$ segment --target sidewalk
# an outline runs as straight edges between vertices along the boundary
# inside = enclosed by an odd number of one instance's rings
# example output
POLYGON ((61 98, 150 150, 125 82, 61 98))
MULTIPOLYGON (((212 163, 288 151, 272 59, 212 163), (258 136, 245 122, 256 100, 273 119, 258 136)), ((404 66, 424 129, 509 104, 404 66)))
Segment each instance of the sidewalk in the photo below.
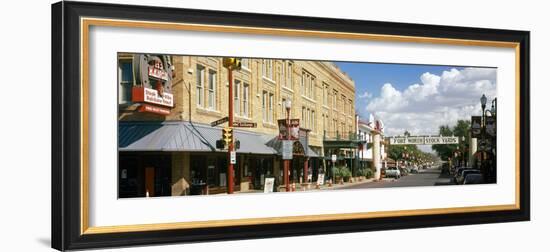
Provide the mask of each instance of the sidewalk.
MULTIPOLYGON (((341 189, 358 185, 370 183, 378 183, 391 182, 396 179, 390 178, 383 178, 377 182, 373 177, 369 179, 365 179, 361 181, 351 182, 345 182, 342 184, 332 184, 331 186, 327 183, 316 188, 316 183, 309 183, 309 185, 301 185, 295 182, 295 190, 289 192, 300 192, 309 191, 330 190, 341 189)), ((235 194, 246 193, 263 193, 263 190, 250 190, 246 191, 236 191, 235 194)), ((293 187, 291 183, 291 191, 293 187)), ((283 190, 278 192, 284 192, 283 190)))

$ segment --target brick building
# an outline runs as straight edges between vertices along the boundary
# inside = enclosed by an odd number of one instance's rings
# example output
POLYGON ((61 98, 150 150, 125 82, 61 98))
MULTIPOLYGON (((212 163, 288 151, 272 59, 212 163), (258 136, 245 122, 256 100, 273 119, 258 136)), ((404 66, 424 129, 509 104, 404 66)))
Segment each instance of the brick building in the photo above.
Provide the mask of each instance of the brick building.
POLYGON ((142 79, 147 79, 139 65, 139 55, 120 53, 119 58, 119 173, 120 180, 119 197, 183 195, 205 193, 224 193, 227 185, 227 152, 215 148, 215 141, 221 138, 221 130, 227 123, 211 128, 210 123, 228 115, 228 99, 234 99, 234 121, 256 123, 256 128, 235 128, 235 138, 240 141, 235 168, 235 191, 262 189, 265 176, 274 176, 278 185, 282 179, 282 161, 277 137, 279 133, 277 120, 286 118, 285 101, 292 100, 290 118, 300 118, 300 150, 296 150, 291 166, 290 180, 294 183, 315 181, 318 173, 323 171, 325 166, 324 139, 356 132, 355 115, 355 82, 331 62, 263 59, 242 59, 242 69, 233 73, 233 97, 228 97, 228 72, 222 65, 222 57, 146 55, 141 57, 162 61, 166 73, 170 75, 159 78, 149 76, 150 82, 143 84, 142 79), (157 103, 143 100, 141 87, 148 87, 145 92, 155 90, 164 95, 157 103))

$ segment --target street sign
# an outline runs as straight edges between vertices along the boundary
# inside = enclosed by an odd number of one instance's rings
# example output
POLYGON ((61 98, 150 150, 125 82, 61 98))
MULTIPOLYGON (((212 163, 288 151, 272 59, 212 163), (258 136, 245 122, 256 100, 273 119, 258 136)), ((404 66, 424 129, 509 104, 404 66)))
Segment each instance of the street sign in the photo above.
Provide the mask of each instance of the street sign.
POLYGON ((336 154, 332 154, 331 157, 332 162, 336 162, 337 158, 337 155, 336 154))
POLYGON ((253 122, 233 122, 233 127, 242 127, 253 128, 257 127, 257 123, 253 122))
POLYGON ((229 121, 229 117, 226 117, 222 118, 212 122, 211 125, 211 127, 215 127, 216 126, 224 123, 229 121))
POLYGON ((276 179, 272 178, 265 178, 264 191, 264 193, 271 193, 273 192, 274 184, 274 180, 276 179))
POLYGON ((230 163, 232 164, 236 164, 236 151, 231 151, 230 154, 230 163))
POLYGON ((291 160, 293 157, 293 140, 283 140, 282 143, 282 156, 283 160, 291 160))

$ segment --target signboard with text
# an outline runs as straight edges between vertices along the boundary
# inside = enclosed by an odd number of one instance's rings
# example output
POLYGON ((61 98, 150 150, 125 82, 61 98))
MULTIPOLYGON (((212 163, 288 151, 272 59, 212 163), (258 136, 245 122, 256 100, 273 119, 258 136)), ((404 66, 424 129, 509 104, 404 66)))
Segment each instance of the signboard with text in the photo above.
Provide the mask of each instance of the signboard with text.
POLYGON ((389 139, 391 145, 428 145, 449 144, 459 144, 459 140, 458 137, 452 136, 411 136, 407 137, 392 137, 389 139))
POLYGON ((132 88, 132 102, 140 102, 154 104, 169 107, 174 107, 174 102, 173 95, 164 91, 163 96, 159 95, 157 90, 144 87, 137 86, 132 88))
POLYGON ((211 125, 211 127, 215 127, 216 126, 224 123, 229 121, 229 117, 224 117, 222 118, 212 122, 211 125))
POLYGON ((257 124, 254 122, 233 122, 233 127, 242 127, 253 128, 257 127, 257 124))
POLYGON ((273 191, 275 179, 273 178, 265 178, 264 191, 264 193, 272 193, 273 191))

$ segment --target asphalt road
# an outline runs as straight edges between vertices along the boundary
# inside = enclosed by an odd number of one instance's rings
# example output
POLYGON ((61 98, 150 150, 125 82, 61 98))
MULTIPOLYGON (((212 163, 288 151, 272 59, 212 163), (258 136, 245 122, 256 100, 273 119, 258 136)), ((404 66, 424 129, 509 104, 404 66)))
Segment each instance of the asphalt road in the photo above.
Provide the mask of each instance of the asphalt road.
POLYGON ((416 174, 410 174, 407 176, 403 176, 399 179, 384 178, 383 181, 360 184, 338 189, 351 189, 374 188, 404 187, 419 186, 449 185, 450 185, 450 177, 447 175, 441 175, 441 171, 437 168, 433 169, 429 169, 423 170, 416 174))

